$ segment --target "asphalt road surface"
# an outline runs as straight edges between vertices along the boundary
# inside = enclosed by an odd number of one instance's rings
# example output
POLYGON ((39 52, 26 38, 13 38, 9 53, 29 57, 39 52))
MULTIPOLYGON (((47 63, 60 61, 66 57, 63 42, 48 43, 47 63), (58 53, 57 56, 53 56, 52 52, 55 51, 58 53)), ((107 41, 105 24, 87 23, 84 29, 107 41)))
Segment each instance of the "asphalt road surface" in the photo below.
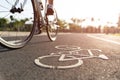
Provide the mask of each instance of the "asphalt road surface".
POLYGON ((120 38, 119 36, 115 36, 102 34, 90 34, 70 33, 60 33, 56 41, 54 42, 50 42, 46 35, 42 35, 34 36, 32 40, 24 47, 20 49, 15 50, 11 50, 1 47, 0 48, 0 80, 120 80, 120 38), (72 50, 59 49, 60 46, 73 46, 72 50), (37 61, 38 59, 38 65, 34 63, 35 58, 37 61), (103 58, 107 58, 108 59, 103 59, 100 57, 101 53, 103 58), (66 57, 65 61, 62 59, 66 57), (65 54, 61 56, 58 56, 62 54, 65 54), (97 56, 95 57, 89 57, 91 56, 97 56), (78 50, 75 51, 76 47, 78 50), (89 55, 87 56, 82 56, 84 55, 89 55), (40 64, 39 63, 42 63, 42 65, 40 64), (59 67, 63 66, 62 67, 62 68, 59 67))

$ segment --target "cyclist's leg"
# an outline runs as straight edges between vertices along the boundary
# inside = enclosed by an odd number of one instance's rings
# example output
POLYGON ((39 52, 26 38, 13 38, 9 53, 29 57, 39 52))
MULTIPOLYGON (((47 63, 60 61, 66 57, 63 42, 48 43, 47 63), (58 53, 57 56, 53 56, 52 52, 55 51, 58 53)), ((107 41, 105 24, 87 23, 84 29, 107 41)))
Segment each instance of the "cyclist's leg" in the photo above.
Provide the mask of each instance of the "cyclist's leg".
POLYGON ((53 5, 53 0, 48 0, 48 3, 52 5, 53 5))
POLYGON ((58 25, 56 24, 58 20, 57 13, 55 9, 51 6, 51 8, 49 5, 53 5, 53 0, 48 0, 48 4, 47 8, 48 7, 47 11, 46 20, 47 24, 46 28, 47 34, 49 38, 51 41, 55 41, 57 37, 58 27, 58 25))
POLYGON ((53 15, 54 11, 53 10, 53 0, 48 0, 48 4, 47 15, 53 15))

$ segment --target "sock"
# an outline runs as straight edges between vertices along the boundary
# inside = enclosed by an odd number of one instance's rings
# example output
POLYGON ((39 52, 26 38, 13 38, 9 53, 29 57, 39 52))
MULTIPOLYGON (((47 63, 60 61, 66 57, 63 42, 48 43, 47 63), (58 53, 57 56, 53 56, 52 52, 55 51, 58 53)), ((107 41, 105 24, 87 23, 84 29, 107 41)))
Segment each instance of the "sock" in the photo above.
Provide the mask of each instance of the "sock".
POLYGON ((53 5, 52 4, 48 4, 48 8, 52 8, 53 10, 53 5))

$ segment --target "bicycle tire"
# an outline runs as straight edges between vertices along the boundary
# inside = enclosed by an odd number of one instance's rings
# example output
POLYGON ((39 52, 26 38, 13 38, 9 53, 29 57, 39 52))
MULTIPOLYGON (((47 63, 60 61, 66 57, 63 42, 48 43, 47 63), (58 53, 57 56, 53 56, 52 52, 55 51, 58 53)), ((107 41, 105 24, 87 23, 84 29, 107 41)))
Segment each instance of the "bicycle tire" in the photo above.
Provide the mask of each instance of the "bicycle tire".
POLYGON ((52 15, 46 15, 47 19, 47 24, 46 29, 48 37, 50 40, 51 41, 55 41, 57 37, 58 31, 58 25, 57 24, 58 18, 56 10, 54 8, 54 14, 52 15))
POLYGON ((34 27, 36 24, 34 20, 35 20, 35 15, 34 11, 35 9, 35 5, 34 0, 3 0, 0 4, 0 43, 4 46, 8 48, 10 48, 15 49, 20 48, 24 46, 30 41, 34 33, 34 27))

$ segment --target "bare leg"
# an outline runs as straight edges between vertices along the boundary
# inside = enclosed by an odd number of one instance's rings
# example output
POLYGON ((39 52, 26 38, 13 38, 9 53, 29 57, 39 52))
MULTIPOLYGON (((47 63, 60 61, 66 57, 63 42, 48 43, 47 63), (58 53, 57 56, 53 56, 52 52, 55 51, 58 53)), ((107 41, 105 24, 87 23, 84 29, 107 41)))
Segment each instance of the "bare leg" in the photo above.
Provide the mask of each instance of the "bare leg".
POLYGON ((53 10, 53 0, 48 0, 48 4, 47 15, 53 15, 54 11, 53 10))
POLYGON ((53 0, 48 0, 48 3, 52 5, 53 5, 53 0))

